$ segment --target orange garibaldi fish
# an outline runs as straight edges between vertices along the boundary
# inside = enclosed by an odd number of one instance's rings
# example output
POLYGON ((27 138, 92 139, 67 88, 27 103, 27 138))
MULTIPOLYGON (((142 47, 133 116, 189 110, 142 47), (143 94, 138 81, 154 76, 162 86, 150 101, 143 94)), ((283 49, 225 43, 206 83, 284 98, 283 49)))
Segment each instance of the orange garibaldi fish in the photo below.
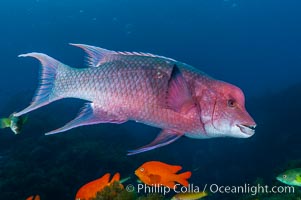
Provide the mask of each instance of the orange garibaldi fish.
POLYGON ((225 137, 248 138, 255 133, 256 124, 245 108, 245 98, 241 89, 231 84, 212 78, 201 71, 187 64, 168 58, 147 53, 113 51, 93 46, 81 44, 71 44, 82 49, 88 54, 89 68, 72 68, 45 54, 34 52, 20 55, 19 57, 33 57, 39 60, 42 65, 40 85, 32 102, 28 107, 14 114, 15 118, 58 100, 66 98, 76 98, 88 101, 77 117, 62 127, 47 133, 48 135, 63 132, 80 126, 104 123, 113 123, 120 124, 131 120, 162 129, 161 133, 151 143, 138 149, 130 151, 127 155, 131 155, 151 150, 171 143, 183 136, 198 139, 225 137))
POLYGON ((90 200, 91 198, 95 198, 97 193, 107 186, 108 186, 116 181, 119 181, 120 179, 120 174, 118 173, 116 173, 113 177, 111 181, 109 181, 111 175, 108 173, 96 180, 90 182, 82 186, 77 192, 75 200, 90 200))
POLYGON ((38 195, 33 195, 29 197, 25 200, 40 200, 40 196, 38 195))
POLYGON ((136 170, 135 173, 139 178, 142 182, 148 185, 159 187, 162 186, 173 188, 175 187, 175 182, 187 187, 189 183, 188 183, 187 179, 191 177, 191 173, 190 171, 179 174, 175 174, 183 168, 180 166, 170 165, 162 162, 156 161, 150 161, 145 163, 136 170))

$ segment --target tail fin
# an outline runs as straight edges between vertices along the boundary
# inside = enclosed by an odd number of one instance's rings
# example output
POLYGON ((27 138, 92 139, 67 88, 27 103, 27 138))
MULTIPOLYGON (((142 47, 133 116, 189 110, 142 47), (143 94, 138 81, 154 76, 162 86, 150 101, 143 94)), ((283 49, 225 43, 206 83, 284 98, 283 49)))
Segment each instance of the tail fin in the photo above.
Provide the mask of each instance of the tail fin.
POLYGON ((27 113, 38 108, 48 104, 56 100, 53 88, 54 88, 57 75, 59 69, 62 68, 69 67, 52 58, 45 54, 32 52, 34 53, 21 54, 19 57, 33 57, 37 59, 41 62, 42 68, 40 72, 40 84, 32 101, 30 105, 30 106, 19 112, 14 114, 14 116, 19 116, 27 113))
POLYGON ((187 172, 183 172, 185 173, 179 174, 177 175, 177 179, 175 181, 186 187, 187 187, 189 183, 188 183, 187 179, 188 179, 190 178, 192 173, 189 171, 187 172))
POLYGON ((10 126, 11 121, 10 118, 0 118, 0 126, 1 130, 3 128, 11 127, 10 126))

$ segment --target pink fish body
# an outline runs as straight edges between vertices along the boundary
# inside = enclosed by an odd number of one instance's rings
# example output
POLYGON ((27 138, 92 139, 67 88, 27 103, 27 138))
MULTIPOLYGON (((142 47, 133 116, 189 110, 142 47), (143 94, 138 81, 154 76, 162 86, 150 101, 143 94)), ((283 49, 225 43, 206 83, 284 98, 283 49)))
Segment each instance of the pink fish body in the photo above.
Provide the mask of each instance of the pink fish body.
POLYGON ((112 51, 92 46, 80 44, 71 44, 83 49, 88 55, 89 68, 72 68, 44 54, 38 53, 23 54, 18 57, 33 57, 41 61, 42 67, 40 86, 30 106, 14 115, 20 116, 59 99, 68 98, 77 98, 89 101, 77 117, 62 127, 45 134, 53 134, 66 131, 79 126, 102 123, 123 123, 132 120, 163 129, 153 142, 136 150, 130 151, 128 155, 139 153, 169 144, 184 135, 188 137, 202 139, 216 137, 228 137, 246 138, 253 135, 256 124, 245 108, 244 94, 238 87, 212 78, 200 71, 188 65, 169 58, 146 53, 112 51))

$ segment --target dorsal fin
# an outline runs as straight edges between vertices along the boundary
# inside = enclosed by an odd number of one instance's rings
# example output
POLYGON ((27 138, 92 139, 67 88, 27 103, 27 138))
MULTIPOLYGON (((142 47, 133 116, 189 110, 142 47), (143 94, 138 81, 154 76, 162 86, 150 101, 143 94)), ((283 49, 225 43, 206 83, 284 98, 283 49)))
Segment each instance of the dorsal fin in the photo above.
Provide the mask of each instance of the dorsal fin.
POLYGON ((110 60, 110 57, 115 54, 116 54, 116 52, 101 48, 83 44, 76 44, 70 43, 70 45, 78 47, 84 50, 88 55, 87 57, 88 63, 91 67, 97 67, 103 63, 104 63, 110 60))
POLYGON ((171 61, 176 61, 173 59, 162 56, 155 55, 150 53, 134 52, 127 52, 113 51, 102 48, 89 45, 81 44, 76 44, 70 43, 70 45, 78 47, 84 50, 88 55, 87 59, 90 66, 93 67, 99 67, 101 64, 115 60, 117 60, 120 58, 119 55, 122 56, 143 56, 147 57, 160 58, 165 59, 171 61))
POLYGON ((182 169, 182 167, 180 166, 172 165, 168 165, 168 169, 173 173, 176 173, 182 169))
POLYGON ((110 184, 115 183, 113 182, 118 181, 119 183, 120 179, 120 175, 117 171, 117 174, 116 172, 109 183, 110 184))

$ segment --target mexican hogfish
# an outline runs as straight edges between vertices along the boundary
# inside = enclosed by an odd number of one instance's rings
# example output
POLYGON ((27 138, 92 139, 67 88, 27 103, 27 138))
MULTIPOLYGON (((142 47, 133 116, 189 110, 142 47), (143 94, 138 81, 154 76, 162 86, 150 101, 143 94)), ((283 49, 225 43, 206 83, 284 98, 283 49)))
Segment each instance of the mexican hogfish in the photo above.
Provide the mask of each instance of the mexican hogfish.
POLYGON ((161 133, 149 144, 138 149, 129 151, 128 155, 139 153, 154 149, 171 143, 184 135, 188 137, 200 139, 227 136, 239 138, 248 138, 254 134, 256 124, 245 108, 245 101, 243 92, 237 87, 228 83, 214 79, 191 66, 173 59, 146 53, 112 51, 97 47, 81 44, 70 44, 84 50, 88 55, 89 68, 72 68, 42 53, 30 53, 18 55, 21 57, 33 57, 39 60, 42 66, 40 85, 32 102, 28 107, 13 115, 20 116, 59 99, 68 98, 76 98, 88 101, 76 118, 71 121, 61 128, 45 133, 48 135, 66 131, 80 126, 103 123, 114 123, 119 124, 132 120, 162 129, 161 133))

